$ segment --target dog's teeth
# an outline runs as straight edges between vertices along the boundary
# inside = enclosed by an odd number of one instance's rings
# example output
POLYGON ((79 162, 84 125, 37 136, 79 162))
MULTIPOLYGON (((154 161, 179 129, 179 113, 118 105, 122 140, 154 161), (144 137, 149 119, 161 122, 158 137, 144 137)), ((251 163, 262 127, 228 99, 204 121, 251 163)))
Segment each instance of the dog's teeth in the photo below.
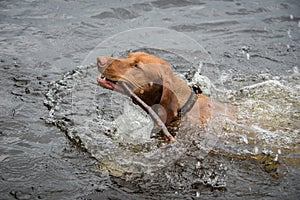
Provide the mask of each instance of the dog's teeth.
POLYGON ((151 87, 153 86, 153 82, 151 82, 149 83, 151 87))
POLYGON ((106 80, 106 77, 103 77, 103 80, 106 80))

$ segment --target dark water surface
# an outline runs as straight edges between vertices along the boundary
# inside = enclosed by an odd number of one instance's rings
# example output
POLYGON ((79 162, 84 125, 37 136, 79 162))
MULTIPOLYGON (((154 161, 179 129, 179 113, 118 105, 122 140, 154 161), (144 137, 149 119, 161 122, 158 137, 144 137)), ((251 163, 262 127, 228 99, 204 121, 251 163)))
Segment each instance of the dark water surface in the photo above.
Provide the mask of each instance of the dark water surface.
MULTIPOLYGON (((300 195, 299 105, 300 89, 299 81, 300 21, 300 2, 295 0, 241 1, 174 1, 168 0, 144 1, 45 1, 23 0, 25 1, 0 1, 1 87, 0 115, 1 119, 0 139, 0 199, 298 199, 300 195), (130 145, 125 147, 112 136, 112 127, 126 134, 127 127, 122 125, 122 118, 118 118, 118 128, 112 123, 117 107, 109 107, 102 102, 112 103, 110 99, 120 99, 117 95, 95 86, 97 72, 93 67, 83 66, 88 55, 97 45, 113 35, 131 29, 144 27, 160 27, 184 33, 202 45, 215 62, 204 62, 201 71, 224 97, 223 101, 228 102, 239 109, 239 123, 217 129, 221 134, 210 151, 204 150, 205 146, 197 136, 191 136, 191 140, 179 134, 178 138, 182 145, 162 148, 153 147, 153 141, 140 145, 130 145), (124 162, 126 154, 134 158, 135 168, 128 168, 130 164, 124 162)), ((190 72, 189 66, 194 67, 195 63, 189 59, 184 62, 179 58, 159 50, 144 49, 165 58, 172 63, 179 73, 190 72)), ((111 51, 116 55, 123 55, 135 48, 124 46, 120 50, 113 47, 111 51)), ((128 107, 130 113, 135 113, 134 117, 139 116, 141 120, 147 120, 142 115, 133 111, 134 107, 128 107)), ((189 47, 191 52, 195 50, 192 44, 185 43, 181 47, 189 47)), ((189 49, 182 48, 187 54, 189 49)))

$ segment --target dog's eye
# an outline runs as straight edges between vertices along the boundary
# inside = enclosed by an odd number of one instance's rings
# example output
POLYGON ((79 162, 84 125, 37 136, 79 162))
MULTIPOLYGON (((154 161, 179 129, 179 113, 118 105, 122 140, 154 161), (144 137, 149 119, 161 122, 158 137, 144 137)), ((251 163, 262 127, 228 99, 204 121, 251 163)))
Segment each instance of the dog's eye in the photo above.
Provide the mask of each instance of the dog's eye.
POLYGON ((132 65, 134 66, 133 67, 138 70, 142 70, 142 68, 136 63, 132 65))

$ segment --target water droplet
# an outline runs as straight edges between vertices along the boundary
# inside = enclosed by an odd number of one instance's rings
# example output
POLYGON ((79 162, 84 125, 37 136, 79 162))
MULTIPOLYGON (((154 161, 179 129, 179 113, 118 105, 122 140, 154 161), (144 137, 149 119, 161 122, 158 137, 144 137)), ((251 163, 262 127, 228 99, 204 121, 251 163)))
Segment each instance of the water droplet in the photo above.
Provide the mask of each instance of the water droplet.
POLYGON ((290 18, 292 21, 294 18, 294 17, 291 13, 290 18))
POLYGON ((281 154, 281 149, 278 149, 278 154, 281 154))
POLYGON ((293 71, 295 74, 299 74, 299 70, 297 66, 295 66, 293 67, 293 71))
POLYGON ((277 153, 274 159, 275 162, 278 161, 278 155, 277 153))
POLYGON ((289 38, 292 38, 291 31, 289 28, 287 32, 289 38))
POLYGON ((254 148, 254 153, 257 154, 258 154, 259 149, 258 148, 256 145, 254 148))

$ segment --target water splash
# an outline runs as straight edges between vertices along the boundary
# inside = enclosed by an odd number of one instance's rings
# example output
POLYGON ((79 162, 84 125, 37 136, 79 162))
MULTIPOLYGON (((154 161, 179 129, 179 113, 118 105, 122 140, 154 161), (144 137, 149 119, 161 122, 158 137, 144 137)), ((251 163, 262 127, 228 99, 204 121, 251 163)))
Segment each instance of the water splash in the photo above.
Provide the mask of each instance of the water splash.
MULTIPOLYGON (((132 103, 130 99, 120 94, 106 90, 98 86, 94 80, 97 75, 96 66, 90 66, 82 66, 64 75, 62 80, 50 83, 45 103, 50 109, 47 122, 54 124, 63 130, 69 138, 79 146, 88 151, 103 164, 103 170, 115 176, 138 182, 140 176, 152 181, 163 176, 169 180, 168 184, 181 191, 180 184, 190 187, 201 187, 198 185, 207 185, 214 188, 226 188, 228 163, 223 159, 253 159, 260 163, 258 167, 269 173, 273 173, 277 176, 279 162, 290 162, 290 158, 299 155, 299 109, 299 94, 300 88, 297 82, 299 75, 297 68, 293 69, 295 73, 284 80, 275 80, 270 76, 270 80, 240 88, 236 90, 222 90, 223 94, 229 98, 223 100, 230 103, 237 112, 237 120, 233 121, 216 116, 205 128, 193 124, 181 126, 177 135, 177 143, 169 144, 151 136, 157 134, 155 127, 149 117, 137 106, 132 103), (164 168, 164 174, 159 173, 164 168), (214 156, 219 156, 216 161, 214 156), (179 174, 183 176, 176 178, 179 174)), ((207 87, 206 94, 213 94, 217 87, 206 77, 197 71, 191 79, 192 83, 207 87)), ((230 78, 224 74, 223 79, 230 78)), ((147 183, 143 182, 142 186, 146 187, 147 183)))

